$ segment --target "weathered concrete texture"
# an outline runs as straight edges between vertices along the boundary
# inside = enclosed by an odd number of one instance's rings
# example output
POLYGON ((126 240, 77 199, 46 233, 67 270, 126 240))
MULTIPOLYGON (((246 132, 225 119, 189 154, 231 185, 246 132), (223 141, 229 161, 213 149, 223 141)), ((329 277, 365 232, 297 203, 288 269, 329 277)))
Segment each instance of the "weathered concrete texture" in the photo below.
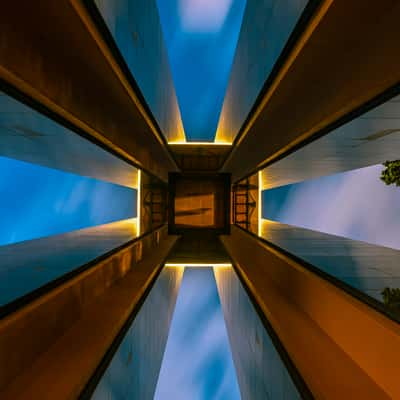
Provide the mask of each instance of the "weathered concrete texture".
POLYGON ((261 223, 261 237, 304 260, 325 272, 343 281, 379 301, 383 301, 381 293, 385 287, 400 287, 400 251, 389 248, 311 230, 301 228, 263 219, 261 223))
MULTIPOLYGON (((318 133, 394 86, 400 81, 398 42, 400 26, 397 22, 400 11, 400 3, 395 0, 384 0, 379 3, 361 0, 347 1, 343 0, 335 1, 325 0, 317 11, 308 27, 298 40, 295 48, 265 94, 259 106, 243 131, 244 135, 233 151, 223 170, 232 172, 232 180, 236 181, 267 163, 272 163, 279 157, 299 146, 314 135, 318 133)), ((252 77, 248 76, 244 82, 250 81, 252 77)))
POLYGON ((102 255, 128 242, 136 237, 136 219, 131 219, 79 230, 64 234, 37 239, 4 246, 0 246, 0 308, 6 304, 72 271, 102 255))
POLYGON ((154 396, 168 335, 174 309, 183 273, 183 268, 173 267, 165 267, 161 273, 118 349, 100 382, 92 398, 96 400, 112 399, 119 400, 152 400, 154 396))
POLYGON ((122 0, 118 1, 108 0, 96 0, 95 2, 107 25, 117 45, 140 88, 163 133, 169 141, 185 141, 185 136, 171 72, 158 12, 156 0, 122 0))
POLYGON ((97 179, 133 188, 137 186, 137 172, 136 168, 68 129, 20 102, 0 91, 0 155, 6 157, 13 158, 47 167, 97 179))
POLYGON ((250 111, 258 95, 275 64, 307 3, 307 0, 247 0, 247 2, 231 74, 217 130, 216 141, 233 141, 250 111))
POLYGON ((400 138, 400 96, 398 96, 357 118, 345 124, 326 135, 271 165, 263 170, 263 189, 269 189, 280 186, 301 181, 381 163, 387 160, 395 160, 399 158, 400 138))
POLYGON ((214 273, 222 306, 237 374, 242 400, 292 400, 301 398, 295 386, 259 317, 232 267, 214 268, 214 273))
POLYGON ((400 328, 398 324, 298 263, 291 258, 237 227, 233 226, 230 236, 221 236, 222 240, 237 270, 275 331, 310 390, 317 399, 345 399, 351 394, 352 398, 373 400, 399 398, 400 394, 400 387, 398 383, 398 354, 400 350, 400 328))
POLYGON ((23 13, 19 4, 11 2, 4 4, 0 17, 1 32, 0 39, 0 77, 21 92, 42 105, 49 111, 78 128, 87 135, 125 158, 165 180, 169 171, 176 170, 176 166, 165 147, 161 135, 122 72, 80 1, 69 0, 42 0, 39 6, 36 2, 24 2, 23 13))

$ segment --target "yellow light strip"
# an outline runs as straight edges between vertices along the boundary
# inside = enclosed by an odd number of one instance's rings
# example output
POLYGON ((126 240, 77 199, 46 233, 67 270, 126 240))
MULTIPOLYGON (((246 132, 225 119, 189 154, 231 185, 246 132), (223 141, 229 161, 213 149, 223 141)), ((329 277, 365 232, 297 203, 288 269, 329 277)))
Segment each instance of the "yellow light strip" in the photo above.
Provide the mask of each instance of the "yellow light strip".
POLYGON ((262 172, 261 169, 258 173, 258 236, 261 236, 262 228, 261 230, 262 216, 262 183, 263 185, 262 178, 262 172))
POLYGON ((168 267, 209 267, 218 268, 227 267, 231 267, 233 266, 229 263, 218 263, 214 264, 196 263, 166 263, 165 266, 168 267))
POLYGON ((173 142, 168 142, 169 145, 208 145, 215 146, 213 145, 222 146, 229 146, 233 144, 229 142, 195 142, 177 141, 171 141, 173 142))
POLYGON ((140 231, 141 207, 141 170, 138 170, 137 175, 137 218, 136 216, 137 222, 137 236, 140 236, 140 231))

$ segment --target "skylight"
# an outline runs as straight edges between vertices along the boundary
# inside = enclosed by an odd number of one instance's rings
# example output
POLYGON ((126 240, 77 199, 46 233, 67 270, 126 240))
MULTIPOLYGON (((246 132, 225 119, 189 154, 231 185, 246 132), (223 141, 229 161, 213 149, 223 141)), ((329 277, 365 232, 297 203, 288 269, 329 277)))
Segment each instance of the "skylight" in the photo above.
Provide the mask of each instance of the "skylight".
POLYGON ((240 394, 219 296, 212 267, 204 268, 186 268, 177 301, 155 395, 155 399, 163 400, 168 399, 180 400, 193 399, 228 399, 232 400, 240 399, 240 394))
POLYGON ((246 0, 158 0, 158 5, 164 38, 168 53, 177 96, 187 140, 192 141, 214 141, 217 126, 225 94, 245 7, 246 0))

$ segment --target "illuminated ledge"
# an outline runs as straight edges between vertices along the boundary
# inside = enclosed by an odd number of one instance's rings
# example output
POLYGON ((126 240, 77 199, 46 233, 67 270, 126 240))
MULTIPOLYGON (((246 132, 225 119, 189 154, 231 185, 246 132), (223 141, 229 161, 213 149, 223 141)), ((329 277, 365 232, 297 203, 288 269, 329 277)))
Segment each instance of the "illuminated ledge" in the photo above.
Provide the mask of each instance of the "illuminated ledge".
POLYGON ((261 230, 262 222, 262 199, 263 181, 263 177, 261 169, 258 173, 258 236, 261 236, 262 228, 261 230))
POLYGON ((208 145, 213 146, 217 145, 218 146, 230 146, 233 144, 230 142, 192 142, 180 141, 174 142, 176 141, 172 142, 168 142, 168 145, 181 145, 208 146, 208 145))
POLYGON ((218 263, 214 264, 198 263, 167 263, 166 262, 165 267, 176 267, 180 268, 191 267, 202 267, 209 268, 207 267, 218 268, 231 268, 233 264, 227 263, 218 263))

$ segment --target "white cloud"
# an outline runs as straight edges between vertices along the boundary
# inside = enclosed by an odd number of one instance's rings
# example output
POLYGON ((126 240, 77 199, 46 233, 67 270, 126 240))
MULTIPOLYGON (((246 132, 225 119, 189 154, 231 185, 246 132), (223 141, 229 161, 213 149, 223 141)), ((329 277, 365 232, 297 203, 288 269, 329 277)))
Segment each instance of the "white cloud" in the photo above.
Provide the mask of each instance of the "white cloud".
POLYGON ((190 32, 210 33, 219 31, 223 25, 231 7, 233 0, 179 0, 179 9, 182 26, 183 29, 190 32))
POLYGON ((277 219, 281 222, 323 232, 351 238, 389 247, 400 249, 400 188, 393 186, 386 186, 379 178, 382 168, 381 164, 344 173, 334 177, 324 177, 296 185, 296 189, 291 192, 283 209, 277 219))
POLYGON ((188 268, 185 272, 177 302, 155 395, 155 399, 160 400, 168 399, 181 400, 204 400, 204 393, 210 391, 210 377, 213 383, 217 396, 212 398, 219 398, 217 393, 229 393, 229 398, 234 399, 238 398, 238 390, 233 361, 231 357, 227 333, 214 279, 212 268, 188 268), (215 370, 211 367, 220 361, 223 365, 223 371, 215 370))

